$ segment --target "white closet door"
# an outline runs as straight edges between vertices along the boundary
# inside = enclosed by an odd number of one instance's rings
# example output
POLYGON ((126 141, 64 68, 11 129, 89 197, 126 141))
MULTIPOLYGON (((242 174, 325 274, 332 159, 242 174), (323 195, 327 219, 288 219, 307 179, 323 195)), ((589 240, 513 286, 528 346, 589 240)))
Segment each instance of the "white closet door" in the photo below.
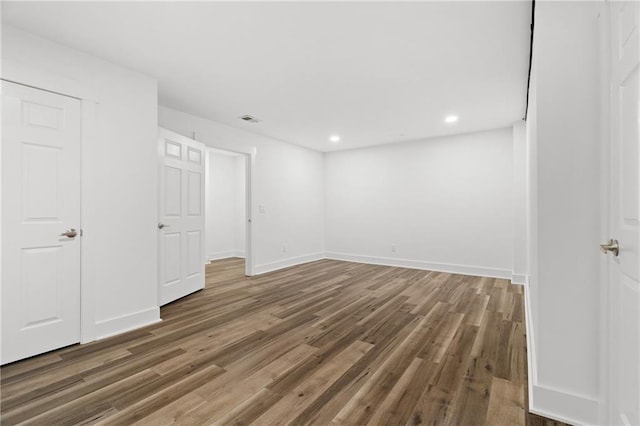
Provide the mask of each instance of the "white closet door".
POLYGON ((2 82, 2 342, 2 363, 7 363, 79 342, 80 336, 80 158, 81 141, 80 100, 7 82, 2 82))

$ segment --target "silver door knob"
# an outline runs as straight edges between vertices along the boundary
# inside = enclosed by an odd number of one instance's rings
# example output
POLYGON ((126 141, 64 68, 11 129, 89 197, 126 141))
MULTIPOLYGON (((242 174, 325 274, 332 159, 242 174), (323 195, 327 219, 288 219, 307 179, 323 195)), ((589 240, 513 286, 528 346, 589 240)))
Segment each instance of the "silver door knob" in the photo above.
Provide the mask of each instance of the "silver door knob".
POLYGON ((618 241, 613 239, 610 239, 607 243, 603 244, 600 245, 600 248, 603 253, 611 252, 614 256, 618 256, 619 252, 619 248, 618 241))
POLYGON ((166 227, 170 227, 170 225, 167 225, 162 223, 158 223, 158 229, 162 229, 166 227))
POLYGON ((75 238, 78 234, 76 230, 77 229, 72 228, 64 232, 59 235, 62 236, 70 238, 75 238))

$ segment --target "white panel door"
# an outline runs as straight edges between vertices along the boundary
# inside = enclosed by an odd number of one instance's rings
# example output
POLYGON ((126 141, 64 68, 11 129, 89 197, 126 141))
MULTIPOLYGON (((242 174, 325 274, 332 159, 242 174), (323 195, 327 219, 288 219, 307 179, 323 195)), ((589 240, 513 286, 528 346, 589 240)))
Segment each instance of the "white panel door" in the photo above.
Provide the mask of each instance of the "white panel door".
POLYGON ((163 305, 203 288, 205 283, 204 256, 204 144, 164 129, 159 129, 159 164, 160 182, 159 205, 159 304, 163 305))
POLYGON ((2 364, 8 363, 80 341, 80 155, 81 141, 80 100, 7 82, 2 82, 2 333, 2 364))
POLYGON ((638 26, 640 17, 639 2, 611 2, 611 82, 612 108, 611 123, 612 133, 611 156, 611 238, 618 241, 619 249, 618 257, 610 254, 611 275, 610 280, 610 311, 611 339, 610 351, 611 393, 610 397, 611 423, 618 425, 640 425, 640 232, 640 166, 639 97, 640 35, 638 26))

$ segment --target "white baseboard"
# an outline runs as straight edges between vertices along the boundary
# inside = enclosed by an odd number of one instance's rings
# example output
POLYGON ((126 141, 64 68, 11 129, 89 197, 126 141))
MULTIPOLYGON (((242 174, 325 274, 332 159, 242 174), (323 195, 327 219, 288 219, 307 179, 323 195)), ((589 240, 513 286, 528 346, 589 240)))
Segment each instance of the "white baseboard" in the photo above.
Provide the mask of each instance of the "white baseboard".
POLYGON ((525 313, 527 348, 528 386, 529 402, 529 411, 535 414, 572 425, 593 425, 598 424, 600 402, 596 399, 586 396, 576 394, 539 383, 537 372, 537 357, 536 342, 528 284, 525 290, 525 313))
POLYGON ((274 262, 256 265, 254 269, 254 274, 257 275, 266 273, 281 269, 306 263, 314 261, 321 260, 325 258, 325 253, 314 253, 312 254, 306 255, 282 260, 274 262))
POLYGON ((511 283, 514 284, 521 285, 525 285, 527 281, 527 276, 524 274, 516 274, 512 273, 511 278, 511 283))
POLYGON ((422 261, 401 259, 366 256, 331 252, 326 252, 326 258, 329 259, 388 266, 392 266, 435 271, 467 275, 506 279, 511 279, 512 275, 511 270, 506 270, 494 268, 463 265, 438 263, 422 261))
POLYGON ((234 257, 243 258, 245 257, 245 252, 243 251, 232 250, 230 251, 225 251, 209 253, 207 256, 207 259, 209 262, 215 260, 230 258, 234 257))
POLYGON ((535 414, 566 423, 574 425, 594 425, 598 424, 599 418, 599 401, 587 396, 577 395, 566 391, 543 385, 533 384, 530 402, 529 411, 535 414))
POLYGON ((125 315, 96 322, 94 328, 95 336, 95 340, 97 340, 109 337, 123 333, 161 321, 159 307, 153 307, 148 309, 125 315))

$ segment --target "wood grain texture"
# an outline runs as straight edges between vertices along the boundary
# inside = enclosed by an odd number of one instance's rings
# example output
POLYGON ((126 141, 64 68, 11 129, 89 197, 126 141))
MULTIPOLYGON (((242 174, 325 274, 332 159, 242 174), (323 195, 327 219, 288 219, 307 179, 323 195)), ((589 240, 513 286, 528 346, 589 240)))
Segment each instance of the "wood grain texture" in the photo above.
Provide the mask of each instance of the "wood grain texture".
POLYGON ((2 425, 22 424, 187 425, 218 424, 294 425, 311 424, 361 425, 365 424, 412 425, 462 424, 467 425, 522 425, 540 420, 526 415, 526 354, 522 288, 501 280, 410 269, 323 260, 251 278, 245 277, 243 259, 225 259, 208 264, 206 289, 168 305, 160 310, 164 322, 95 343, 70 347, 2 367, 2 425))
POLYGON ((569 424, 551 419, 538 415, 532 413, 528 413, 527 417, 527 421, 526 425, 529 426, 571 426, 569 424))

